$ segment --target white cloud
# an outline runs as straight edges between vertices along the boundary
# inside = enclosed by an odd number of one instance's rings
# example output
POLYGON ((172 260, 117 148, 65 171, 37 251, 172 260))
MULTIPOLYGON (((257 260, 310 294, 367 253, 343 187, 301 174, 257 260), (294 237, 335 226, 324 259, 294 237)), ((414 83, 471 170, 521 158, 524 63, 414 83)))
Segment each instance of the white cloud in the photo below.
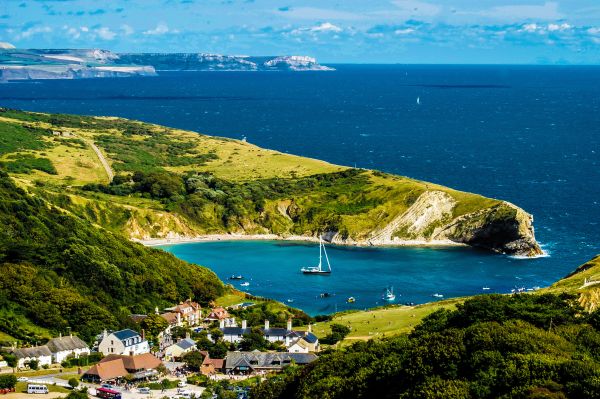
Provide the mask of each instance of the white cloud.
POLYGON ((17 40, 22 39, 27 39, 35 35, 48 33, 52 32, 52 28, 48 26, 43 26, 41 27, 32 27, 23 31, 19 34, 16 36, 17 40))
POLYGON ((595 35, 600 34, 600 28, 592 27, 587 30, 587 34, 588 33, 592 35, 595 35))
POLYGON ((344 30, 338 26, 333 24, 329 22, 324 22, 320 24, 312 27, 307 27, 295 29, 291 31, 291 34, 298 35, 307 33, 311 34, 322 33, 339 33, 344 30))
POLYGON ((572 26, 567 23, 563 23, 561 24, 549 24, 547 28, 549 32, 562 31, 568 30, 572 28, 572 26))
POLYGON ((398 29, 394 31, 394 34, 399 35, 407 35, 411 33, 415 32, 415 30, 411 28, 407 28, 403 29, 398 29))
POLYGON ((144 31, 143 34, 148 35, 163 35, 170 32, 176 32, 170 30, 167 24, 163 23, 159 23, 154 29, 144 31))
POLYGON ((533 23, 529 24, 524 24, 521 30, 527 32, 534 32, 538 30, 539 28, 537 24, 533 23))
POLYGON ((122 24, 120 28, 124 35, 126 36, 130 35, 134 33, 134 29, 130 26, 127 24, 122 24))
POLYGON ((100 28, 95 30, 95 32, 101 39, 106 40, 113 40, 116 36, 117 34, 106 27, 102 27, 100 28))

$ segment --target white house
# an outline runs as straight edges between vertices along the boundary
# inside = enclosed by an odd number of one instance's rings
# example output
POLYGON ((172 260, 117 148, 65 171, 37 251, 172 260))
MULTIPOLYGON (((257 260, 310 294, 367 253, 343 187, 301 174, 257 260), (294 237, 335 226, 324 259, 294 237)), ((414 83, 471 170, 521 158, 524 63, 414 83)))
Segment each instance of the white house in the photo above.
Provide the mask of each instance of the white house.
POLYGON ((79 358, 81 355, 90 355, 90 350, 87 344, 77 336, 69 335, 71 336, 60 337, 51 339, 46 345, 52 354, 52 361, 55 363, 61 363, 69 357, 79 358))
POLYGON ((184 354, 196 349, 196 342, 190 338, 186 338, 170 346, 165 349, 165 360, 171 360, 182 357, 184 354))
POLYGON ((46 345, 34 347, 14 349, 13 353, 17 359, 17 368, 22 369, 28 367, 28 363, 33 360, 38 362, 39 367, 46 365, 50 366, 52 363, 52 354, 49 348, 46 345))
MULTIPOLYGON (((283 343, 289 352, 298 353, 318 352, 319 348, 318 338, 310 331, 310 325, 308 331, 300 331, 292 330, 292 321, 288 320, 286 328, 270 328, 269 320, 265 320, 264 328, 261 328, 264 338, 270 342, 279 342, 283 343)), ((220 320, 220 329, 223 333, 223 341, 231 343, 238 343, 242 341, 244 335, 251 332, 251 328, 247 327, 246 320, 243 320, 241 327, 226 327, 224 321, 220 320)))
POLYGON ((136 332, 130 329, 123 330, 117 331, 109 334, 105 329, 102 340, 98 347, 98 351, 102 353, 106 356, 112 354, 133 356, 150 352, 149 344, 147 340, 146 340, 136 332))

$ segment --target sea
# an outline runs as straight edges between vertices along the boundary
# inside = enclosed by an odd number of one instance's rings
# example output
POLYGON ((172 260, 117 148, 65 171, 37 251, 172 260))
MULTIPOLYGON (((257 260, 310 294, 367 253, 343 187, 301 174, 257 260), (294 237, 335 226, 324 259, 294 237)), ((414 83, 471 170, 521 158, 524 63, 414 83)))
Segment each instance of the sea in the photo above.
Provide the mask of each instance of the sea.
POLYGON ((321 159, 337 164, 382 170, 513 202, 533 214, 537 238, 548 255, 534 259, 521 259, 468 248, 358 248, 326 246, 333 271, 330 276, 302 275, 299 268, 318 263, 318 245, 299 242, 243 241, 184 244, 162 247, 180 258, 211 268, 225 281, 250 293, 280 300, 314 315, 383 305, 382 291, 393 285, 397 303, 421 303, 459 296, 548 286, 600 252, 600 66, 501 66, 335 65, 335 72, 161 72, 159 77, 14 82, 0 85, 0 106, 34 111, 119 116, 238 139, 245 137, 253 144, 289 153, 321 159), (250 285, 241 288, 239 280, 227 280, 233 274, 242 274, 250 285))

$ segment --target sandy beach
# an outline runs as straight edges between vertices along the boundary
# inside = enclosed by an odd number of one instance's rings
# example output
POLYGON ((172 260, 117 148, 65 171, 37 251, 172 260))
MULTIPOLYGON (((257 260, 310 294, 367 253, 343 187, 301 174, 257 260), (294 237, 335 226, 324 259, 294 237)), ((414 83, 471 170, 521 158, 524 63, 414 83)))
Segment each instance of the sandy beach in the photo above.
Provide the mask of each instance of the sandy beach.
MULTIPOLYGON (((174 237, 168 238, 134 239, 132 240, 147 246, 157 246, 172 245, 201 242, 232 241, 247 241, 270 240, 293 241, 313 242, 317 243, 319 241, 317 237, 303 236, 296 235, 284 236, 273 234, 215 234, 213 235, 205 235, 190 237, 174 237)), ((463 246, 467 244, 458 243, 448 240, 434 240, 430 241, 420 240, 389 240, 381 242, 355 241, 350 241, 334 240, 331 244, 337 245, 361 247, 404 247, 408 246, 419 247, 463 246)))

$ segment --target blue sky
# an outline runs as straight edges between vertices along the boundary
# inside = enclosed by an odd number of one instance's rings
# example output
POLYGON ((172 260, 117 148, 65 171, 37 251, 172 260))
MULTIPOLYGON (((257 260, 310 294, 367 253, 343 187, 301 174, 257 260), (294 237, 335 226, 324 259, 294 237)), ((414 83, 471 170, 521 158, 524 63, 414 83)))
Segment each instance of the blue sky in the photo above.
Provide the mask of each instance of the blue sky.
POLYGON ((600 64, 600 0, 477 0, 363 0, 277 1, 271 0, 0 0, 0 41, 11 43, 20 48, 102 48, 123 52, 205 52, 260 55, 298 54, 315 56, 323 63, 347 62, 370 63, 473 63, 600 64))

